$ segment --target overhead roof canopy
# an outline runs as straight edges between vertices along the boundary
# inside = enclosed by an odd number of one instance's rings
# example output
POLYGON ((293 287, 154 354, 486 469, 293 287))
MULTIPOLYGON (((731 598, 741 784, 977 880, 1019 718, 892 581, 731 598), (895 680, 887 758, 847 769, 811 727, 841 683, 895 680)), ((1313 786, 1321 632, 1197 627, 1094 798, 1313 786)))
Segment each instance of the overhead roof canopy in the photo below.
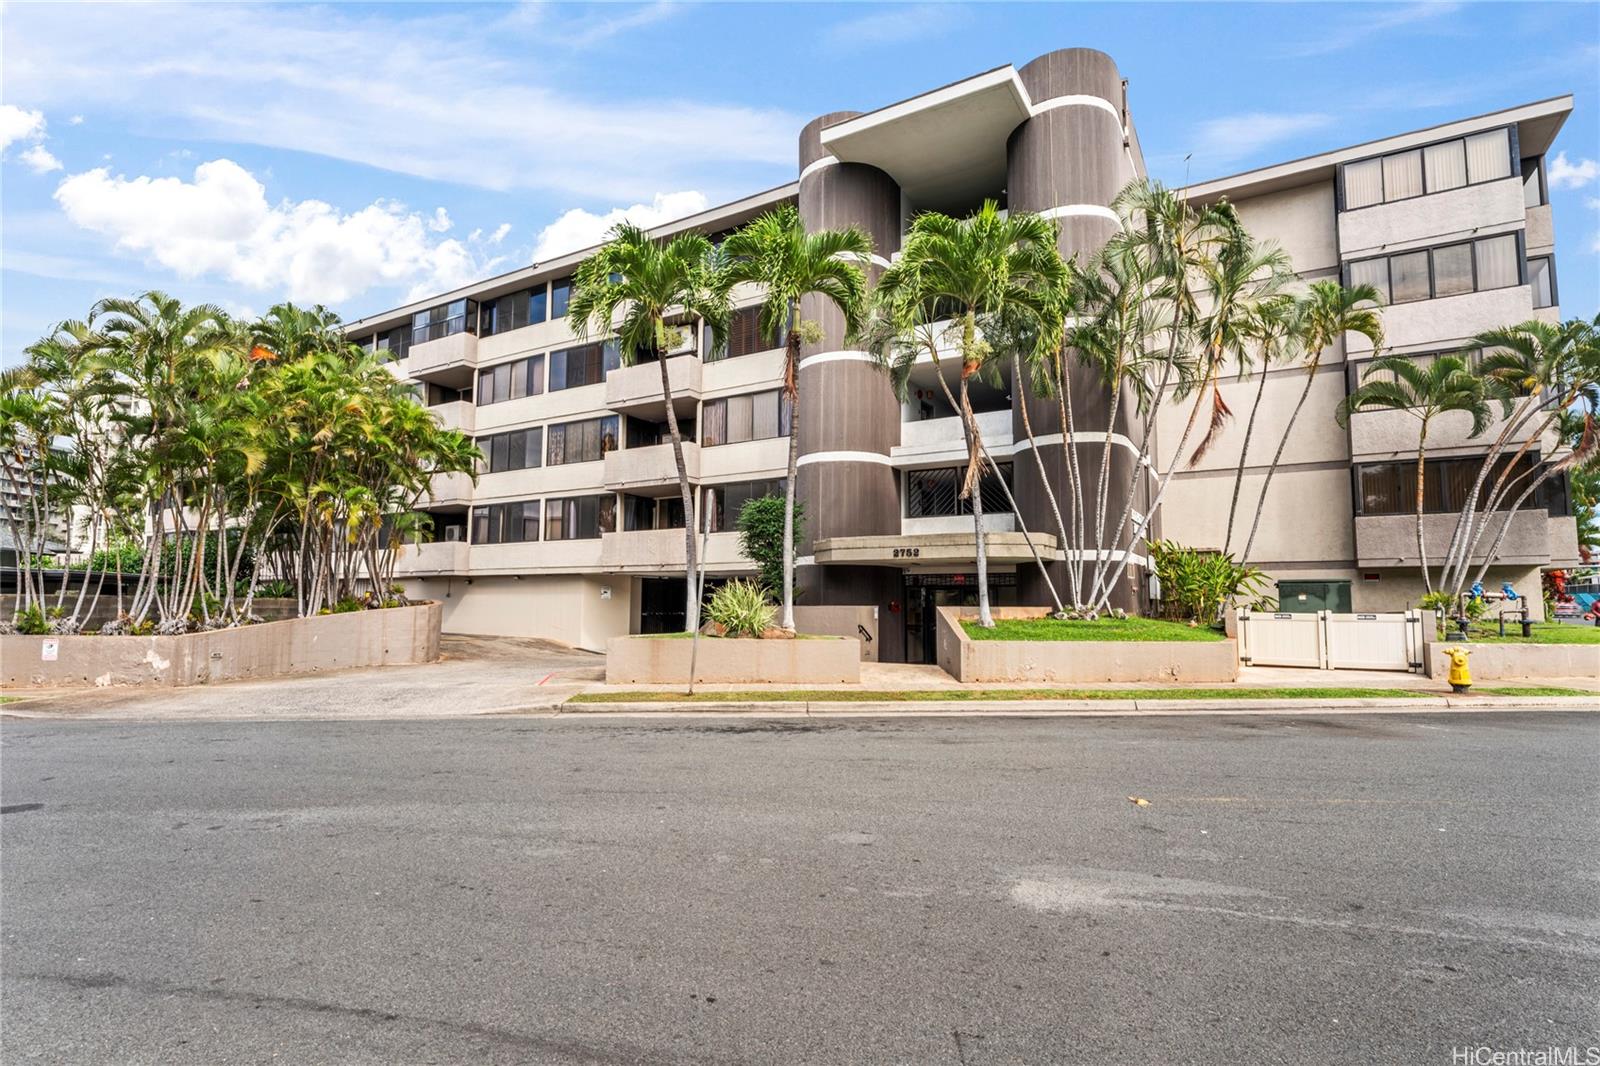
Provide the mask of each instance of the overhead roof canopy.
POLYGON ((970 204, 980 197, 997 194, 1006 185, 1006 146, 1010 133, 1031 114, 1031 99, 1014 68, 1007 65, 824 128, 820 135, 822 147, 842 161, 869 164, 891 175, 916 207, 930 209, 970 204))

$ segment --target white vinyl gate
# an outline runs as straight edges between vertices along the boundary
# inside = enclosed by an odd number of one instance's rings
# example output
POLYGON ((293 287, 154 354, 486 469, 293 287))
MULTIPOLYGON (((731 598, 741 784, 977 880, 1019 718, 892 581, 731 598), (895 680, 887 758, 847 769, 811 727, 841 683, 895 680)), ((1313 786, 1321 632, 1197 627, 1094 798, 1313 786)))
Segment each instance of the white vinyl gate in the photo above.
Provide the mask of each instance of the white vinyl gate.
POLYGON ((1421 612, 1336 614, 1328 611, 1309 613, 1254 613, 1244 608, 1238 613, 1239 657, 1244 665, 1302 667, 1307 668, 1421 671, 1423 663, 1423 633, 1421 612))

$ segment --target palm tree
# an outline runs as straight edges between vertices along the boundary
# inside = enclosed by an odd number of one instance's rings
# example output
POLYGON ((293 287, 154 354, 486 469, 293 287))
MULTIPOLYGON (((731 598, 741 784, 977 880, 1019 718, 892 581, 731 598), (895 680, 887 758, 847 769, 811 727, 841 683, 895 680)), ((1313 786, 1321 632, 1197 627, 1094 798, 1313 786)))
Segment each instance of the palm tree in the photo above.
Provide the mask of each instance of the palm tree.
POLYGON ((697 625, 699 602, 695 587, 696 554, 694 493, 687 470, 670 381, 667 355, 674 330, 666 322, 675 315, 697 316, 713 329, 717 349, 725 345, 730 309, 730 284, 719 254, 706 236, 688 232, 660 242, 632 223, 622 222, 613 230, 609 240, 577 268, 568 313, 578 337, 586 339, 591 333, 617 332, 622 358, 630 366, 644 353, 653 353, 658 362, 670 436, 685 516, 686 624, 697 625))
POLYGON ((956 320, 952 327, 961 361, 958 404, 969 458, 959 496, 971 500, 974 524, 980 626, 993 627, 987 588, 987 565, 980 485, 983 450, 981 435, 970 401, 969 380, 990 365, 991 347, 977 335, 979 317, 1007 313, 1037 315, 1051 335, 1061 330, 1059 300, 1054 295, 1066 283, 1068 272, 1057 247, 1056 224, 1033 214, 1002 215, 995 201, 988 201, 973 215, 961 221, 933 211, 919 216, 911 224, 897 261, 880 276, 877 291, 886 319, 899 337, 910 337, 947 309, 956 320))
POLYGON ((794 522, 798 454, 799 396, 797 384, 801 346, 806 333, 815 331, 814 324, 800 321, 801 300, 813 294, 831 303, 843 317, 847 336, 860 331, 866 315, 866 276, 861 264, 871 258, 872 240, 856 226, 807 234, 795 205, 785 204, 747 223, 725 241, 721 252, 729 258, 727 277, 731 283, 750 282, 764 287, 766 298, 758 324, 763 336, 784 336, 786 353, 784 390, 791 408, 784 516, 781 627, 793 632, 794 539, 794 522))
MULTIPOLYGON (((1236 470, 1223 549, 1224 554, 1229 554, 1240 499, 1249 450, 1273 363, 1288 358, 1295 349, 1297 328, 1295 320, 1296 300, 1287 294, 1278 294, 1261 302, 1249 311, 1245 331, 1260 355, 1259 379, 1247 419, 1236 470)), ((1250 365, 1246 358, 1239 361, 1239 374, 1241 379, 1249 375, 1250 365)))
POLYGON ((1487 426, 1491 417, 1483 380, 1473 373, 1465 359, 1449 355, 1438 357, 1425 366, 1407 356, 1387 356, 1373 360, 1363 374, 1361 383, 1336 410, 1336 419, 1342 428, 1354 412, 1387 410, 1404 411, 1419 421, 1415 482, 1415 510, 1418 553, 1425 591, 1432 594, 1433 586, 1428 568, 1424 525, 1425 461, 1428 430, 1435 417, 1448 412, 1464 412, 1471 417, 1470 437, 1477 437, 1487 426))
POLYGON ((1349 332, 1366 336, 1376 350, 1381 346, 1383 335, 1377 290, 1368 284, 1347 289, 1329 280, 1313 282, 1305 295, 1299 299, 1293 318, 1297 326, 1295 343, 1307 355, 1305 384, 1281 436, 1263 481, 1249 535, 1239 558, 1241 563, 1246 563, 1256 538, 1271 482, 1280 463, 1288 440, 1311 389, 1324 351, 1349 332))

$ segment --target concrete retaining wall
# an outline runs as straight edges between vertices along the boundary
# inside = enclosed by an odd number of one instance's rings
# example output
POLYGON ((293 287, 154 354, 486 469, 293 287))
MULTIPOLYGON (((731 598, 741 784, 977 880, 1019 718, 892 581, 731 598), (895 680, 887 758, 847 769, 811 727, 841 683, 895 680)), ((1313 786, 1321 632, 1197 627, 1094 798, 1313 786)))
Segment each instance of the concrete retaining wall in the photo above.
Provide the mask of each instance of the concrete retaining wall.
MULTIPOLYGON (((960 682, 1041 682, 1083 684, 1106 682, 1227 683, 1237 680, 1239 666, 1236 640, 1207 642, 1159 641, 972 641, 959 622, 978 618, 976 607, 940 607, 937 612, 936 644, 938 664, 960 682)), ((1043 618, 1049 613, 1046 609, 1025 607, 992 607, 994 618, 1043 618)))
POLYGON ((5 689, 121 685, 184 686, 219 681, 264 678, 381 665, 415 664, 438 660, 441 605, 430 603, 414 606, 328 615, 176 636, 72 636, 50 637, 11 635, 0 637, 0 678, 5 689), (46 660, 47 644, 54 644, 55 660, 46 660))
POLYGON ((1444 649, 1463 645, 1470 650, 1469 667, 1474 682, 1502 679, 1600 679, 1600 645, 1510 644, 1469 643, 1462 645, 1448 641, 1427 643, 1426 660, 1428 676, 1442 679, 1448 677, 1449 665, 1444 649))
MULTIPOLYGON (((859 639, 817 637, 781 640, 701 638, 695 668, 695 681, 710 683, 796 684, 860 683, 860 656, 859 639)), ((623 636, 613 638, 608 642, 606 676, 607 684, 688 684, 692 639, 680 637, 623 636)))
POLYGON ((818 605, 796 605, 794 609, 797 632, 802 634, 839 636, 856 640, 860 647, 861 661, 879 661, 878 608, 871 606, 818 605), (868 633, 864 639, 860 633, 863 629, 868 633))

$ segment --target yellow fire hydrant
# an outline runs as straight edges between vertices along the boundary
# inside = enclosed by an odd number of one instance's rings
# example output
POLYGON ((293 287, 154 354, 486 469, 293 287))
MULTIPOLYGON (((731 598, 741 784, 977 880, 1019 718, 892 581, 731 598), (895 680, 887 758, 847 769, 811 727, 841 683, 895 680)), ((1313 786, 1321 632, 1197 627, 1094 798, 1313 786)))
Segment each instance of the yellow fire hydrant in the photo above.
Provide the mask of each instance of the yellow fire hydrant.
POLYGON ((1470 651, 1459 646, 1444 649, 1449 659, 1448 681, 1454 692, 1465 693, 1471 688, 1472 682, 1468 661, 1470 651))

